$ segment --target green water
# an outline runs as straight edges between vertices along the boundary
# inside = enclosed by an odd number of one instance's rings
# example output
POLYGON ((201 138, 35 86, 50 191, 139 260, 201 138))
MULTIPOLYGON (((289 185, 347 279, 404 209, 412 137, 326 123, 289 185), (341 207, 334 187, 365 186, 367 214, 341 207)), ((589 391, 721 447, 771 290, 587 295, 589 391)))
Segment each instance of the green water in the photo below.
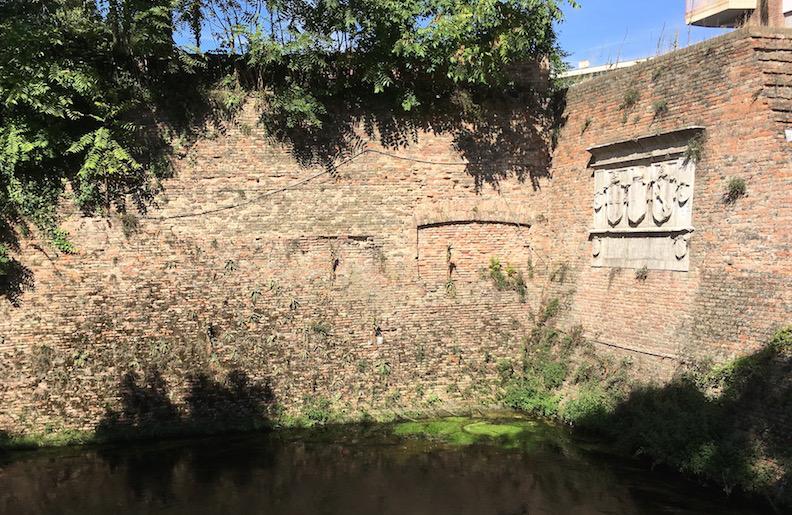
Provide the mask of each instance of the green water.
POLYGON ((7 453, 0 456, 0 513, 17 514, 315 514, 474 515, 567 514, 750 514, 762 512, 674 475, 650 471, 641 464, 601 453, 562 430, 534 421, 451 418, 432 421, 372 426, 346 426, 320 430, 291 430, 260 434, 140 444, 7 453))

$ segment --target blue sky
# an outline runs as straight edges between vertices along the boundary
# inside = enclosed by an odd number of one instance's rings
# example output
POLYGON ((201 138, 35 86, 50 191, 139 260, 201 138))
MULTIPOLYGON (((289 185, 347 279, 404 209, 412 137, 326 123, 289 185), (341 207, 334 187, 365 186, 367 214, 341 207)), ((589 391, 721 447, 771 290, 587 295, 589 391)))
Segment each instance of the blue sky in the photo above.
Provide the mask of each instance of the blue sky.
MULTIPOLYGON (((652 56, 670 49, 676 37, 681 47, 722 34, 725 30, 685 26, 684 20, 685 0, 577 0, 581 7, 573 10, 568 4, 563 8, 567 18, 558 28, 561 46, 569 55, 566 61, 575 69, 579 61, 588 60, 592 66, 652 56)), ((202 49, 206 50, 215 47, 210 30, 206 27, 202 36, 202 49)), ((176 38, 177 43, 187 46, 192 45, 192 38, 183 26, 176 38)))
POLYGON ((560 42, 563 49, 570 54, 567 59, 574 69, 581 60, 589 60, 592 66, 656 55, 658 50, 667 51, 672 45, 677 33, 680 47, 725 33, 723 29, 688 27, 684 21, 685 0, 578 0, 581 7, 577 9, 565 7, 566 21, 558 27, 560 42))

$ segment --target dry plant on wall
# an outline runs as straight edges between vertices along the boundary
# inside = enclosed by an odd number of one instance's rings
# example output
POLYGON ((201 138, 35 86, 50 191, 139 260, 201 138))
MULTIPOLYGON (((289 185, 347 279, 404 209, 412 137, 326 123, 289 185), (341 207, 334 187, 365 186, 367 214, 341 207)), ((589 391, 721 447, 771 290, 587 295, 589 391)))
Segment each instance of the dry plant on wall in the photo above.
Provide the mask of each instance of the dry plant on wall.
POLYGON ((622 123, 625 124, 627 123, 629 115, 633 110, 640 100, 641 98, 640 92, 635 88, 629 88, 625 93, 622 102, 619 107, 619 110, 622 111, 622 123))
POLYGON ((589 117, 587 118, 586 118, 581 127, 581 131, 580 132, 581 136, 586 133, 591 126, 593 122, 593 118, 589 117))
POLYGON ((521 302, 525 303, 527 294, 527 285, 522 272, 516 269, 509 264, 504 267, 498 258, 492 258, 490 260, 487 275, 494 285, 497 290, 502 291, 509 290, 517 293, 521 302))
POLYGON ((701 161, 704 151, 704 146, 706 139, 704 134, 700 134, 688 140, 688 144, 684 154, 685 162, 687 163, 691 162, 695 164, 701 161))
POLYGON ((456 268, 455 264, 452 260, 452 249, 451 245, 447 245, 446 254, 447 280, 446 279, 445 289, 446 295, 451 298, 455 298, 457 293, 455 280, 453 278, 453 274, 456 268))
POLYGON ((669 109, 668 104, 666 100, 659 100, 654 102, 652 106, 653 114, 653 120, 656 120, 664 116, 668 113, 669 109))
POLYGON ((747 195, 747 187, 746 182, 743 178, 735 177, 731 177, 727 184, 727 190, 723 195, 723 202, 726 204, 734 204, 738 199, 747 195))

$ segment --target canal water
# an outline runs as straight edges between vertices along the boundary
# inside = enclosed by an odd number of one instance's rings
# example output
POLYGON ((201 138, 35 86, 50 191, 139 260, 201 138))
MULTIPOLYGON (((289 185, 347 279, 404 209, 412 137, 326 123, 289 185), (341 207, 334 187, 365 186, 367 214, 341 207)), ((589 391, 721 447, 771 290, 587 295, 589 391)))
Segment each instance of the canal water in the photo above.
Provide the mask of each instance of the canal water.
POLYGON ((753 508, 674 475, 649 471, 645 466, 598 451, 563 430, 532 421, 502 421, 449 418, 428 423, 412 422, 391 425, 349 426, 318 430, 286 430, 267 433, 151 443, 17 452, 0 454, 0 514, 33 514, 184 514, 351 515, 360 514, 405 515, 646 514, 760 514, 760 507, 753 508))

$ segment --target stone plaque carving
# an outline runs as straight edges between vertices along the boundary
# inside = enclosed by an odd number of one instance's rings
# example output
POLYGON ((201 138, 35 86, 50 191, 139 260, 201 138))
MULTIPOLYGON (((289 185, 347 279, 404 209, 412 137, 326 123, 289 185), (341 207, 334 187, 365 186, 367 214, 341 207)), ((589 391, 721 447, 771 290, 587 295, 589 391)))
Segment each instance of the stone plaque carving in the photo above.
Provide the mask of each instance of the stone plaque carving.
POLYGON ((590 166, 594 175, 593 224, 591 235, 593 266, 604 266, 687 271, 689 267, 688 243, 692 230, 692 212, 695 171, 695 163, 685 158, 684 154, 689 140, 701 131, 699 127, 589 149, 593 156, 590 166))
POLYGON ((638 226, 645 218, 647 207, 647 187, 642 173, 629 173, 628 175, 632 177, 631 181, 627 187, 628 193, 626 200, 627 204, 628 219, 631 226, 638 226))

